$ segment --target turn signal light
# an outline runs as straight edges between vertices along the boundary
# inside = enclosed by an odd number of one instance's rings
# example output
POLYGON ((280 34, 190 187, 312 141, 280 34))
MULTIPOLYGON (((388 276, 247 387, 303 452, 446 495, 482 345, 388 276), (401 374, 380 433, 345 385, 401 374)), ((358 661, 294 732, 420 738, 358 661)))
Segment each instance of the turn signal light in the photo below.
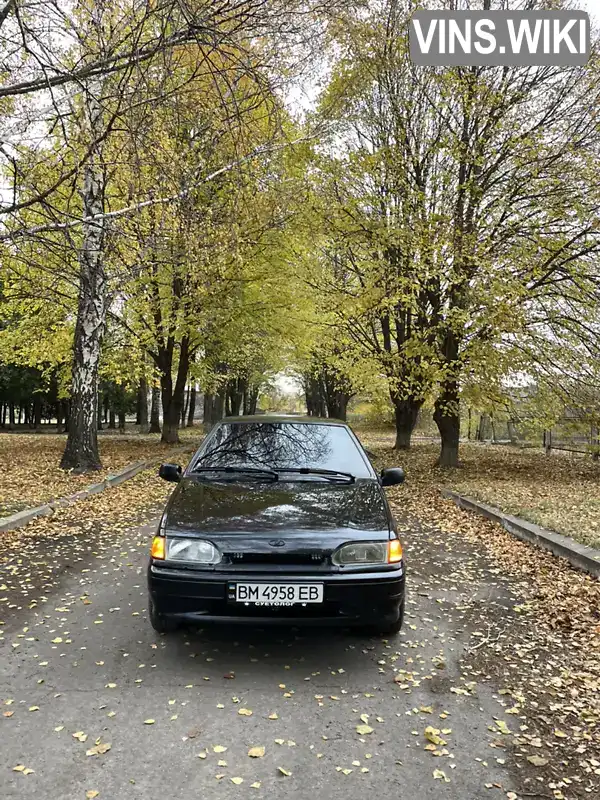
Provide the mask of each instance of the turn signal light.
POLYGON ((399 539, 394 539, 389 542, 388 549, 388 563, 396 563, 401 561, 403 554, 402 547, 401 543, 399 539))
POLYGON ((155 559, 165 559, 165 546, 166 540, 164 536, 155 536, 153 539, 151 549, 151 557, 155 559))

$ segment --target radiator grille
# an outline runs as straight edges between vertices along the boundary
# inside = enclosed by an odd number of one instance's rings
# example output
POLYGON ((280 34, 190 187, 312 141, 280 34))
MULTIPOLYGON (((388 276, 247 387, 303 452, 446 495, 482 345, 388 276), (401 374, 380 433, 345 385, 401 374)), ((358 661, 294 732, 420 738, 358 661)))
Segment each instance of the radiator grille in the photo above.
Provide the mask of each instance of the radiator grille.
POLYGON ((326 559, 323 553, 283 553, 279 552, 251 553, 240 552, 228 554, 232 563, 237 564, 269 564, 292 565, 319 565, 324 563, 326 559))

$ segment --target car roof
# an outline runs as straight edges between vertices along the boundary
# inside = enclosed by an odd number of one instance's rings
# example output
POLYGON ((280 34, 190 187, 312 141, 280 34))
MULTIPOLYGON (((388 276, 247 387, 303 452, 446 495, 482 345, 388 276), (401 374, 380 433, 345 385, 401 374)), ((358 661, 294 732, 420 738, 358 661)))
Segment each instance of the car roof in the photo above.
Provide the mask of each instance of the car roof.
POLYGON ((223 423, 266 423, 270 424, 275 423, 287 423, 318 424, 323 424, 335 426, 347 426, 347 423, 340 420, 329 418, 314 417, 310 416, 291 415, 254 414, 256 415, 246 415, 225 417, 218 422, 223 423))

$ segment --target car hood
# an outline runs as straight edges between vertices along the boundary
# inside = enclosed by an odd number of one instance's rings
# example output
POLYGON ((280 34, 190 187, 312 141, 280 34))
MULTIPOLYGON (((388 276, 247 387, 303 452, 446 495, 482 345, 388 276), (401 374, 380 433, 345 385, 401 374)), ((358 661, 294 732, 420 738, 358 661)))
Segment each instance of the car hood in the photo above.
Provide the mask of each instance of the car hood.
POLYGON ((389 537, 390 523, 386 502, 379 484, 373 480, 359 480, 352 484, 305 481, 265 483, 249 482, 207 482, 185 476, 169 500, 163 520, 163 527, 181 532, 201 534, 256 535, 339 533, 347 539, 364 537, 364 533, 378 532, 389 537))

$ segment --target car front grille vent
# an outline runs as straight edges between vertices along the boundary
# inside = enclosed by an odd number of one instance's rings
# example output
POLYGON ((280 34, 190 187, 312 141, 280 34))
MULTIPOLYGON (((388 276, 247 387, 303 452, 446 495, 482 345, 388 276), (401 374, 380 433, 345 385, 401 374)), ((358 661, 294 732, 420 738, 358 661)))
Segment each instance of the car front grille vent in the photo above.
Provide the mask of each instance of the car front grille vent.
POLYGON ((232 563, 243 564, 284 564, 295 565, 322 564, 326 558, 323 553, 292 553, 270 552, 259 553, 253 552, 235 552, 228 555, 232 563))

